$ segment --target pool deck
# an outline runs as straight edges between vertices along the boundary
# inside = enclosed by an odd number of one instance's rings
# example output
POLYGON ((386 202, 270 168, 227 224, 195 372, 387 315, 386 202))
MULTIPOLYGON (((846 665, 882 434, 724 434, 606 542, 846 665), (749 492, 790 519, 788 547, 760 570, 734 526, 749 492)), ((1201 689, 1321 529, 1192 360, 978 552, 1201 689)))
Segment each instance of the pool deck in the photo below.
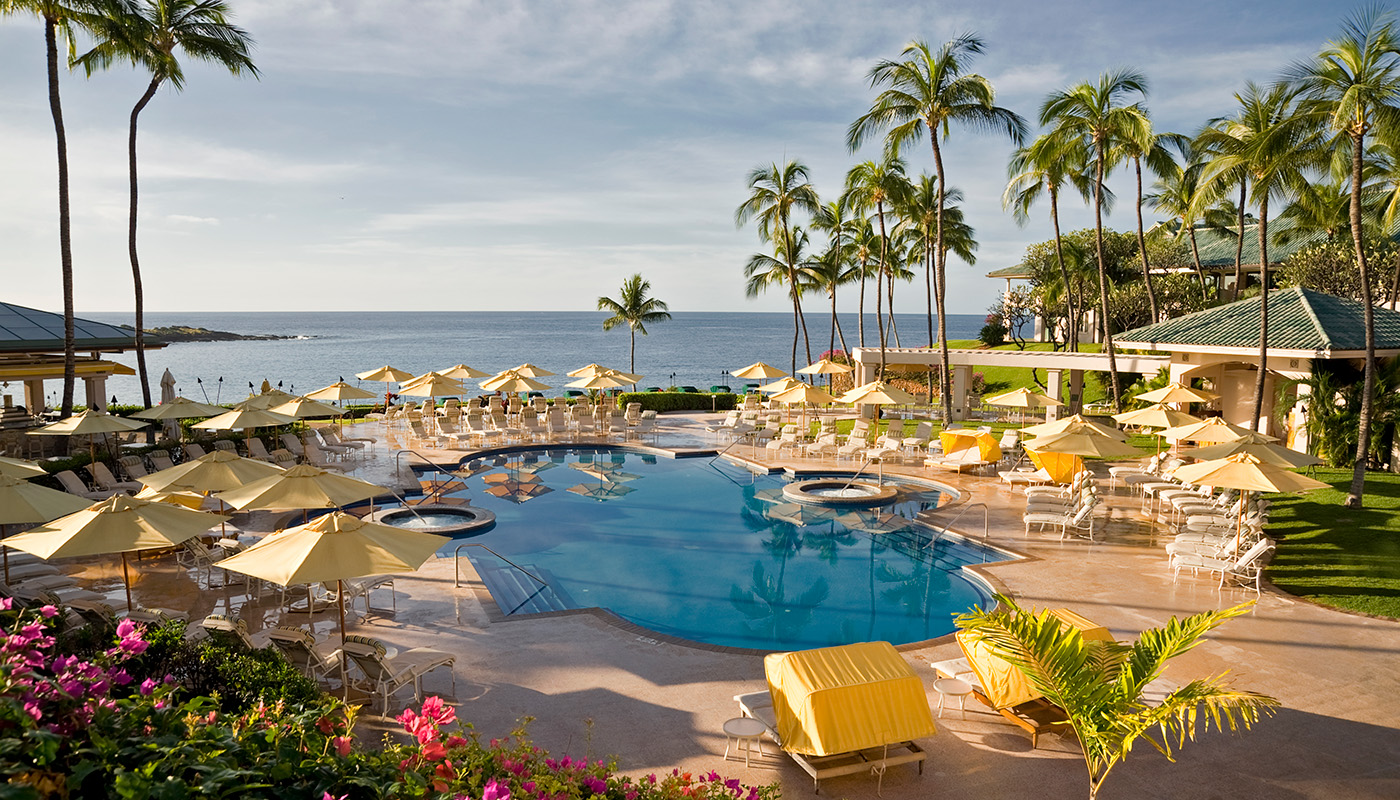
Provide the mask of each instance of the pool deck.
MULTIPOLYGON (((494 621, 472 586, 476 577, 463 558, 463 588, 454 588, 453 559, 439 559, 397 580, 397 611, 354 620, 353 632, 377 636, 398 647, 429 646, 455 654, 456 697, 442 671, 426 678, 426 691, 445 695, 485 737, 503 736, 528 716, 530 739, 558 755, 617 756, 622 772, 714 771, 752 783, 779 782, 788 798, 810 794, 813 783, 791 760, 772 751, 746 769, 742 760, 724 762, 723 722, 738 713, 732 696, 764 688, 761 656, 671 643, 586 612, 494 621)), ((1253 613, 1227 623, 1196 649, 1172 661, 1165 677, 1180 681, 1230 670, 1239 686, 1273 695, 1284 707, 1246 734, 1209 734, 1179 751, 1173 765, 1144 743, 1111 776, 1101 797, 1400 798, 1400 623, 1327 610, 1266 587, 1253 613)), ((1096 542, 1025 532, 1019 516, 1025 500, 995 479, 889 465, 886 474, 913 473, 955 486, 991 507, 987 539, 1026 558, 988 567, 986 574, 1024 605, 1069 608, 1111 629, 1120 640, 1179 616, 1230 605, 1255 596, 1241 589, 1220 590, 1205 576, 1173 580, 1161 545, 1167 537, 1140 513, 1136 499, 1109 495, 1107 524, 1096 542)), ((892 767, 883 778, 883 798, 1080 797, 1087 795, 1085 768, 1075 739, 1046 735, 1034 751, 1023 732, 971 699, 964 720, 953 707, 938 722, 939 734, 921 742, 928 754, 923 776, 910 767, 892 767)), ((206 590, 169 558, 139 562, 136 595, 145 605, 185 609, 193 619, 238 608, 246 601, 240 587, 206 590)), ((374 455, 361 460, 353 475, 385 485, 416 485, 408 471, 396 474, 394 453, 405 445, 375 423, 350 429, 381 440, 374 455)), ((659 446, 681 450, 714 448, 717 442, 702 429, 715 415, 667 414, 659 446)), ((937 705, 929 663, 961 655, 947 637, 905 652, 937 705)), ((122 595, 118 560, 91 561, 76 573, 115 600, 122 595)), ((825 797, 875 798, 874 776, 852 776, 822 783, 825 797)), ((255 628, 281 620, 303 625, 308 617, 253 603, 245 613, 255 628)), ((233 520, 250 533, 271 530, 275 515, 256 512, 233 520)), ((333 631, 333 615, 322 613, 313 618, 317 634, 333 631)), ((427 458, 453 464, 467 452, 430 451, 427 458)), ((975 524, 954 526, 977 539, 982 535, 980 513, 975 524)), ((377 727, 394 727, 371 719, 364 737, 375 740, 377 727)), ((774 462, 816 469, 821 461, 774 462)))

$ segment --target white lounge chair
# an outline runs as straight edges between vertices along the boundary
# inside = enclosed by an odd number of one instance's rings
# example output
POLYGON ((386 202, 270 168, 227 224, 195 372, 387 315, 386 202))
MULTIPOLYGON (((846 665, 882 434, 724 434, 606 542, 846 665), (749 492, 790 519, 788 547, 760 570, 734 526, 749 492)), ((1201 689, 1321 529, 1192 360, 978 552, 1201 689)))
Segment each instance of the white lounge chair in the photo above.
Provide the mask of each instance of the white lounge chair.
POLYGON ((71 494, 91 500, 96 501, 104 500, 122 492, 118 490, 91 490, 72 470, 62 470, 54 475, 64 490, 71 494))
POLYGON ((1097 502, 1089 502, 1072 511, 1052 512, 1039 512, 1024 514, 1023 519, 1025 526, 1025 534, 1029 536, 1031 525, 1039 525, 1042 531, 1046 526, 1060 529, 1061 539, 1067 538, 1070 529, 1085 531, 1088 538, 1093 539, 1093 513, 1097 502))
POLYGON ((404 687, 413 685, 417 701, 422 701, 422 678, 429 672, 443 666, 448 667, 452 677, 453 691, 455 695, 455 672, 451 669, 456 659, 450 654, 428 648, 414 648, 392 658, 386 656, 387 648, 381 641, 367 637, 352 635, 346 637, 342 650, 366 677, 364 682, 357 682, 373 696, 378 694, 382 700, 383 711, 387 716, 389 698, 404 687))
POLYGON ((1192 554, 1173 555, 1171 563, 1174 581, 1183 569, 1190 569, 1194 572, 1205 571, 1219 575, 1222 589, 1227 579, 1237 580, 1246 585, 1252 584, 1256 593, 1261 592, 1263 571, 1269 555, 1274 550, 1274 542, 1266 537, 1258 541, 1245 553, 1237 559, 1224 559, 1192 554))
POLYGON ((96 461, 87 465, 87 470, 98 490, 133 493, 141 491, 144 487, 141 483, 134 481, 120 481, 113 475, 104 462, 96 461))
POLYGON ((331 641, 318 644, 313 636, 306 631, 296 628, 280 626, 272 629, 267 634, 270 644, 278 650, 288 662, 314 681, 327 680, 332 673, 342 671, 342 650, 331 641))

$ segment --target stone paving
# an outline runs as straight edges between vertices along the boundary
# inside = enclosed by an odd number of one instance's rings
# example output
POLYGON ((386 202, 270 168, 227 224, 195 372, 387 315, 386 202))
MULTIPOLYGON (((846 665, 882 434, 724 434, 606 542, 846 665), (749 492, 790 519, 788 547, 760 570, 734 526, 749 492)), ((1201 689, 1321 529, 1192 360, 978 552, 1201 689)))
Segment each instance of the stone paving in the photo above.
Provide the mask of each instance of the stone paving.
MULTIPOLYGON (((493 622, 471 586, 475 577, 463 560, 464 587, 455 589, 452 559, 439 559, 397 582, 397 611, 353 619, 354 631, 380 637, 399 647, 430 646, 456 654, 454 698, 445 672, 430 675, 425 688, 457 702, 460 715, 486 736, 502 736, 528 717, 530 737, 550 751, 595 757, 615 754, 623 772, 715 770, 751 783, 778 782, 789 797, 812 792, 811 780, 787 758, 771 751, 746 769, 742 761, 724 763, 723 720, 737 715, 733 695, 763 688, 762 657, 662 642, 588 612, 493 622)), ((1176 659, 1165 677, 1183 680, 1230 670, 1240 686, 1276 696, 1284 707, 1247 734, 1210 734, 1180 750, 1173 765, 1144 743, 1112 776, 1102 797, 1400 798, 1400 623, 1326 610, 1266 587, 1253 613, 1228 623, 1197 649, 1176 659)), ((1024 604, 1069 608, 1110 628, 1122 640, 1172 617, 1232 605, 1254 595, 1239 588, 1220 590, 1205 576, 1172 580, 1161 545, 1168 533, 1142 516, 1135 499, 1109 498, 1106 530, 1095 542, 1024 532, 1019 516, 1025 500, 993 479, 942 473, 932 477, 956 486, 991 508, 988 540, 1026 557, 987 568, 985 575, 1024 604)), ((1088 793, 1082 756, 1073 738, 1045 736, 1035 751, 1021 731, 973 700, 962 717, 955 709, 943 714, 937 735, 921 743, 929 753, 922 776, 911 767, 892 767, 883 779, 883 797, 1082 797, 1088 793)), ((183 608, 194 618, 243 608, 255 627, 283 621, 306 624, 305 613, 290 619, 275 603, 248 604, 242 587, 204 589, 205 577, 178 568, 169 560, 145 559, 138 564, 137 597, 147 605, 183 608)), ((382 439, 353 474, 383 484, 404 488, 415 484, 409 471, 396 472, 395 455, 404 444, 373 423, 353 433, 382 439)), ((683 449, 716 447, 703 425, 712 415, 663 415, 662 446, 683 449)), ((931 662, 960 655, 949 636, 904 653, 931 687, 931 662)), ((119 562, 106 559, 77 572, 115 600, 121 596, 119 562)), ((855 776, 823 782, 823 795, 860 799, 877 795, 874 776, 855 776)), ((250 533, 271 530, 278 518, 259 512, 233 518, 250 533)), ((457 451, 423 451, 427 459, 453 464, 466 453, 457 451)), ((320 635, 333 631, 333 616, 319 613, 311 624, 320 635)), ((976 523, 957 525, 965 534, 981 536, 980 514, 976 523)), ((370 720, 369 728, 392 726, 370 720)))

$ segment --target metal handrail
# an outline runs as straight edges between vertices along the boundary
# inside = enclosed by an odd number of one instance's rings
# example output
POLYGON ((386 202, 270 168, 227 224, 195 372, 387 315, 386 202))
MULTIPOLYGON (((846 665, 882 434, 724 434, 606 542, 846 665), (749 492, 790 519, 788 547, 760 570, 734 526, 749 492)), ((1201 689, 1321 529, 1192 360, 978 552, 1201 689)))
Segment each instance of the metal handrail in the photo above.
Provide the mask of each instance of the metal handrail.
POLYGON ((743 435, 735 435, 731 443, 721 450, 712 458, 710 463, 712 464, 725 454, 731 449, 740 444, 746 439, 751 438, 751 436, 758 428, 754 428, 747 431, 739 432, 743 435))
POLYGON ((549 586, 546 581, 485 545, 480 543, 466 543, 458 546, 454 551, 454 587, 460 588, 460 554, 463 549, 469 547, 479 547, 491 553, 516 569, 534 580, 543 586, 549 586))
POLYGON ((847 482, 842 487, 842 491, 849 488, 861 474, 865 468, 869 466, 873 461, 867 457, 864 457, 863 463, 861 465, 847 482))
MULTIPOLYGON (((979 502, 965 504, 958 512, 938 533, 946 534, 952 526, 970 509, 976 507, 981 508, 983 512, 983 530, 982 539, 985 546, 989 536, 989 508, 987 504, 979 502)), ((936 537, 931 537, 927 547, 932 547, 936 537)), ((987 554, 984 547, 983 555, 984 561, 986 563, 987 554)))
POLYGON ((402 465, 399 458, 405 454, 410 454, 418 457, 430 466, 437 467, 437 464, 416 450, 410 449, 403 449, 395 452, 396 474, 400 474, 402 465))

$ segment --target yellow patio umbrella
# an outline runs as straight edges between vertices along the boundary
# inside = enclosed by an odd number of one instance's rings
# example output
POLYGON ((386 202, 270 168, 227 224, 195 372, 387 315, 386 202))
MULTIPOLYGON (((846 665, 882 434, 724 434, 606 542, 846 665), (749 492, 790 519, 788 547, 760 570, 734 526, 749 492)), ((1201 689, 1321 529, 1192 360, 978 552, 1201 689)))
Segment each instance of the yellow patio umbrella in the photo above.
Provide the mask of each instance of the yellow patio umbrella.
POLYGON ((345 642, 344 580, 373 575, 415 571, 439 549, 450 541, 448 537, 370 522, 336 510, 302 525, 271 535, 244 551, 216 563, 218 567, 276 583, 283 586, 336 582, 341 638, 345 642))
POLYGON ((1027 427, 1021 430, 1021 435, 1044 436, 1063 432, 1072 428, 1088 431, 1092 431, 1097 434, 1122 441, 1126 441, 1129 436, 1121 430, 1098 423, 1082 415, 1077 414, 1054 421, 1027 427))
POLYGON ((78 414, 27 432, 30 435, 48 435, 57 436, 88 435, 89 441, 90 459, 95 458, 95 440, 96 436, 108 433, 133 431, 146 427, 147 422, 138 422, 97 410, 89 409, 78 414))
POLYGON ((1251 429, 1235 425, 1217 417, 1195 423, 1167 428, 1159 433, 1163 438, 1182 441, 1217 443, 1236 441, 1248 435, 1253 435, 1275 443, 1277 438, 1256 432, 1251 429))
POLYGON ((799 403, 803 405, 802 429, 805 434, 807 431, 806 414, 807 405, 812 403, 821 404, 835 403, 838 399, 833 395, 817 387, 798 381, 795 386, 785 391, 773 395, 770 400, 784 403, 789 405, 799 403))
POLYGON ((210 529, 222 521, 220 516, 169 504, 153 502, 120 494, 81 510, 7 539, 5 545, 48 559, 121 553, 128 609, 133 609, 127 560, 127 553, 173 547, 210 529))
POLYGON ((791 377, 782 377, 775 381, 758 387, 758 392, 774 394, 784 392, 805 384, 803 382, 791 377))
POLYGON ((182 489, 156 490, 146 487, 133 496, 139 499, 178 505, 194 510, 203 510, 207 498, 202 493, 182 489))
POLYGON ((566 373, 567 377, 582 378, 592 377, 597 374, 605 372, 627 375, 636 378, 628 382, 633 383, 639 382, 644 376, 640 375, 634 375, 615 369, 604 367, 596 363, 591 363, 583 367, 566 373))
POLYGON ((556 375, 554 373, 526 362, 511 369, 510 371, 529 378, 536 378, 556 375))
MULTIPOLYGON (((0 536, 4 535, 8 526, 14 524, 44 523, 86 508, 89 504, 86 500, 66 492, 56 490, 0 473, 0 536)), ((0 546, 4 554, 4 574, 6 583, 10 582, 8 548, 0 546)))
POLYGON ((490 374, 486 372, 476 369, 464 364, 458 364, 443 370, 438 373, 446 377, 463 381, 486 377, 490 374))
POLYGON ((289 401, 273 407, 269 410, 299 419, 340 416, 342 410, 319 401, 305 397, 297 397, 289 401))
POLYGON ((278 466, 254 459, 245 458, 224 450, 215 450, 200 457, 140 478, 140 482, 146 487, 157 491, 175 489, 183 489, 206 493, 214 493, 227 491, 264 478, 282 474, 286 471, 278 466))
POLYGON ((1297 451, 1275 443, 1271 437, 1251 431, 1248 435, 1236 440, 1193 449, 1182 454, 1200 460, 1209 460, 1226 458, 1237 453, 1246 453, 1263 462, 1290 469, 1302 468, 1323 463, 1321 459, 1309 454, 1297 451))
POLYGON ((511 370, 507 370, 480 384, 482 388, 493 391, 500 391, 508 394, 532 391, 543 391, 551 387, 524 374, 511 370))
POLYGON ((199 402, 178 396, 153 407, 136 412, 131 417, 152 420, 161 420, 182 419, 215 416, 229 410, 223 407, 199 402))
POLYGON ((854 368, 847 365, 836 362, 824 358, 795 371, 802 374, 844 374, 852 372, 854 368))
MULTIPOLYGON (((1237 453, 1223 459, 1200 462, 1179 467, 1172 474, 1183 482, 1202 486, 1235 489, 1245 493, 1252 491, 1298 493, 1331 487, 1327 484, 1263 461, 1247 453, 1237 453)), ((1242 533, 1245 504, 1241 502, 1236 545, 1238 550, 1242 533)))
POLYGON ((617 372, 612 370, 601 370, 592 375, 583 377, 566 384, 567 387, 591 390, 619 388, 637 383, 643 376, 617 372))
POLYGON ((413 374, 387 365, 382 367, 355 374, 358 379, 385 383, 385 390, 386 410, 390 393, 389 383, 399 382, 411 379, 413 374))
POLYGON ((1103 436, 1089 430, 1072 428, 1060 433, 1038 437, 1024 444, 1026 451, 1055 452, 1080 456, 1111 459, 1116 458, 1140 457, 1144 455, 1138 448, 1112 437, 1103 436))
POLYGON ((425 403, 425 409, 431 409, 433 413, 424 415, 424 421, 431 427, 436 427, 436 415, 435 404, 432 399, 438 397, 458 397, 469 393, 468 388, 460 381, 430 372, 413 381, 402 384, 399 391, 401 395, 429 398, 425 403))
POLYGON ((376 399, 377 395, 366 390, 351 385, 343 381, 340 381, 304 395, 304 398, 313 400, 337 402, 343 402, 348 400, 369 399, 376 399))
POLYGON ((1207 402, 1213 401, 1220 396, 1216 393, 1190 387, 1178 382, 1173 382, 1164 387, 1133 396, 1137 399, 1152 403, 1184 403, 1207 402))
POLYGON ((940 439, 945 455, 949 455, 973 448, 978 450, 979 460, 986 461, 998 461, 1001 457, 1000 447, 995 437, 988 432, 962 429, 940 432, 940 439))
POLYGON ((254 410, 268 410, 295 398, 296 396, 282 390, 268 387, 258 394, 251 396, 236 407, 254 410))
POLYGON ((746 379, 768 379, 780 377, 787 374, 785 371, 761 361, 734 371, 731 374, 736 377, 746 379))
POLYGON ((997 406, 1021 409, 1023 427, 1025 420, 1025 411, 1029 409, 1056 407, 1062 407, 1064 403, 1047 395, 1034 392, 1023 387, 989 398, 984 398, 983 403, 997 406))
POLYGON ((196 423, 193 428, 212 430, 245 430, 250 439, 254 428, 287 425, 295 422, 295 418, 268 410, 245 408, 236 408, 218 416, 196 423))
POLYGON ((1143 427, 1169 428, 1202 422, 1202 419, 1181 411, 1171 409, 1161 402, 1141 409, 1111 416, 1115 421, 1127 425, 1135 425, 1143 427))
POLYGON ((392 493, 390 489, 356 478, 307 465, 296 465, 284 471, 218 494, 217 498, 237 509, 246 510, 259 509, 300 510, 339 507, 378 496, 392 493))
POLYGON ((34 462, 0 456, 0 475, 22 479, 42 476, 49 473, 34 462))
POLYGON ((911 404, 918 401, 914 396, 883 381, 877 380, 852 389, 837 398, 837 402, 859 405, 882 405, 886 404, 901 405, 911 404))
POLYGON ((1026 448, 1026 454, 1030 461, 1046 475, 1048 479, 1057 484, 1068 484, 1073 480, 1073 476, 1085 468, 1082 457, 1074 454, 1070 454, 1050 452, 1042 452, 1026 448))

